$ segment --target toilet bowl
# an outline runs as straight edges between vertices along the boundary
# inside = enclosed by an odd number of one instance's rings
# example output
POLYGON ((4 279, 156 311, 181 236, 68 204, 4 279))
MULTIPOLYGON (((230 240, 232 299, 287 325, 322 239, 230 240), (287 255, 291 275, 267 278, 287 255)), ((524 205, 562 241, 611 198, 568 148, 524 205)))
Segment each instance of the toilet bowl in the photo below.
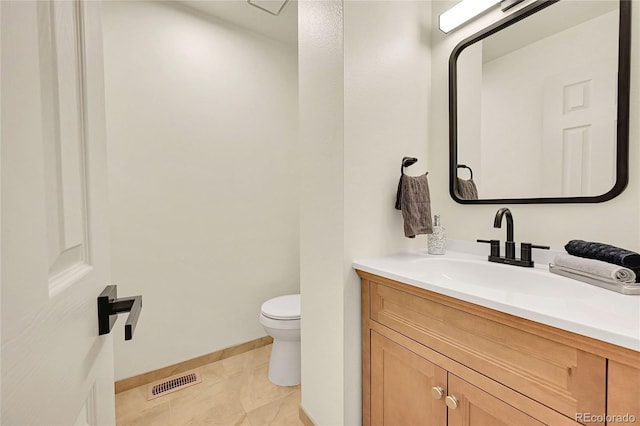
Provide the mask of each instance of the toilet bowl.
POLYGON ((300 364, 300 294, 295 294, 277 297, 262 303, 259 319, 265 330, 274 339, 270 359, 268 377, 271 382, 280 386, 292 386, 300 384, 301 379, 300 364))

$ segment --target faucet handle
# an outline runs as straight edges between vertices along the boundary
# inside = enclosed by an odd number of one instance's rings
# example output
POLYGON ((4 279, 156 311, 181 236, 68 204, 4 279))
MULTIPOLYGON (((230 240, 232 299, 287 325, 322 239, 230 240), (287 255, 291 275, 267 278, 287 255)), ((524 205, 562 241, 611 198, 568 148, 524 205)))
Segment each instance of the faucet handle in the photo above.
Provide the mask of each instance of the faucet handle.
POLYGON ((543 249, 548 250, 551 248, 548 246, 536 245, 529 243, 521 243, 521 260, 526 261, 531 261, 532 255, 531 249, 543 249))
POLYGON ((531 248, 538 249, 543 249, 550 250, 550 246, 534 245, 532 243, 531 248))
POLYGON ((500 241, 498 240, 488 240, 478 239, 477 242, 485 243, 489 243, 490 245, 490 256, 493 257, 500 257, 500 241))

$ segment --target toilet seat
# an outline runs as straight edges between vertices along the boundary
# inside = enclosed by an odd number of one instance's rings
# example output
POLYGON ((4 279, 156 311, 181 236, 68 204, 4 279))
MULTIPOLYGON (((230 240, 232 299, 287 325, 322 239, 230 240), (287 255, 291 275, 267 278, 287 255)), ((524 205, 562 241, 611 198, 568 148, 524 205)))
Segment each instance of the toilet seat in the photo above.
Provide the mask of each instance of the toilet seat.
POLYGON ((299 319, 284 320, 280 319, 273 319, 266 316, 262 314, 259 314, 259 322, 265 327, 275 330, 289 330, 293 331, 296 330, 299 332, 300 328, 300 324, 301 320, 299 319))
POLYGON ((276 320, 299 320, 301 315, 300 312, 300 294, 292 294, 273 298, 263 303, 261 307, 261 314, 268 318, 276 320))

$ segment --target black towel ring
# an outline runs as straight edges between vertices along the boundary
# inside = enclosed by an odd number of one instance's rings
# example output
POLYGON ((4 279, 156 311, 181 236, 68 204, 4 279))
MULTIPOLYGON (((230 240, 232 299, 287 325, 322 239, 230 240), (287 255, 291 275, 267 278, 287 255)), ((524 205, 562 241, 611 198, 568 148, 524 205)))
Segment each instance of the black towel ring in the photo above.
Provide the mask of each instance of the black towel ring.
POLYGON ((472 169, 468 166, 463 164, 456 165, 458 169, 463 168, 468 169, 470 173, 470 178, 472 181, 473 177, 473 173, 472 169))
POLYGON ((404 175, 404 168, 407 167, 408 167, 414 164, 418 161, 418 159, 414 157, 403 157, 401 165, 401 175, 404 175))
POLYGON ((402 176, 404 176, 404 168, 412 165, 416 163, 418 159, 414 157, 403 157, 401 164, 401 176, 398 185, 396 196, 395 209, 401 210, 401 198, 402 180, 402 176))

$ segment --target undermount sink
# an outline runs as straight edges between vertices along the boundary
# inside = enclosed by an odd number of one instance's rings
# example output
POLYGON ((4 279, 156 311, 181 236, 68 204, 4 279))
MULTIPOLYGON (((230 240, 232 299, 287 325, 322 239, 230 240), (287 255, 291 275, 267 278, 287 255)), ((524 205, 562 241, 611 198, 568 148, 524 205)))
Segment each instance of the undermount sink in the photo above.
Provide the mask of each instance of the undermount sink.
POLYGON ((569 288, 565 285, 568 279, 550 273, 543 269, 518 267, 471 259, 441 258, 428 257, 411 264, 417 268, 417 278, 429 281, 431 284, 453 288, 461 284, 481 287, 486 291, 496 291, 523 294, 539 297, 578 297, 574 290, 569 288))
POLYGON ((526 299, 551 299, 553 304, 557 301, 576 300, 584 297, 583 289, 593 286, 574 280, 550 273, 545 264, 538 264, 532 268, 489 262, 485 256, 469 255, 456 252, 449 252, 444 256, 426 255, 417 253, 376 259, 375 265, 388 270, 393 274, 390 278, 401 280, 410 279, 413 285, 442 288, 449 292, 462 292, 475 294, 482 297, 488 296, 513 301, 523 298, 522 302, 526 304, 526 299))

